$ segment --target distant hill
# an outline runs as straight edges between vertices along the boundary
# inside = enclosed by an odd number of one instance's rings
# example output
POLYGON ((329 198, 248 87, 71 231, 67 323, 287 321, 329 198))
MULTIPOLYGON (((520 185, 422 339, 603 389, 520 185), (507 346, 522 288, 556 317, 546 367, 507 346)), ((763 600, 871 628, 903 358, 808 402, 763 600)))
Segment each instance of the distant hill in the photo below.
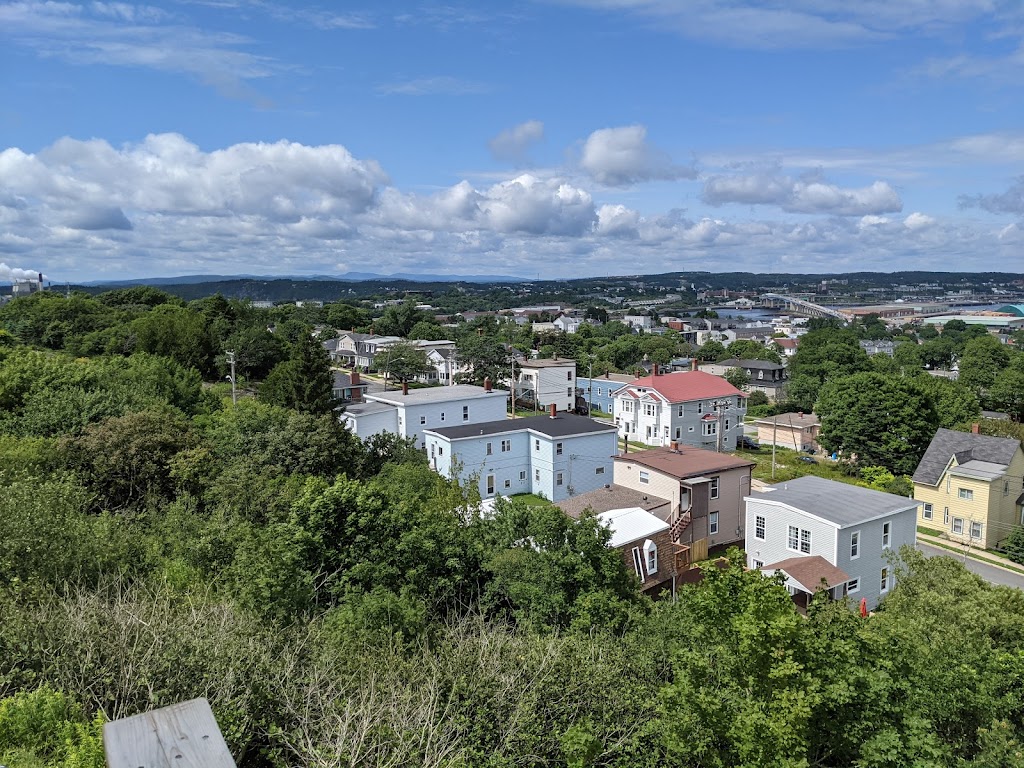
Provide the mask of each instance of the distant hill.
POLYGON ((338 275, 253 275, 249 274, 233 275, 187 275, 175 277, 121 279, 84 282, 83 286, 100 286, 111 287, 140 285, 161 286, 232 282, 240 280, 270 282, 285 280, 300 282, 325 282, 340 281, 344 282, 387 281, 396 280, 433 283, 452 282, 481 283, 512 283, 529 282, 528 279, 504 275, 454 275, 399 273, 388 275, 359 272, 348 272, 338 275))

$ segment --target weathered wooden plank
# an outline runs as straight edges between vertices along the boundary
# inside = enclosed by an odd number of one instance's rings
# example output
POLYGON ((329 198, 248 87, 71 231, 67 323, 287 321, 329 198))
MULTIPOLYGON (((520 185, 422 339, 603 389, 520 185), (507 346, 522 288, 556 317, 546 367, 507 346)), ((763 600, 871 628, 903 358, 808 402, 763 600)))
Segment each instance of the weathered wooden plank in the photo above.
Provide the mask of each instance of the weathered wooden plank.
POLYGON ((234 763, 206 698, 199 698, 105 724, 102 731, 107 768, 234 768, 234 763))

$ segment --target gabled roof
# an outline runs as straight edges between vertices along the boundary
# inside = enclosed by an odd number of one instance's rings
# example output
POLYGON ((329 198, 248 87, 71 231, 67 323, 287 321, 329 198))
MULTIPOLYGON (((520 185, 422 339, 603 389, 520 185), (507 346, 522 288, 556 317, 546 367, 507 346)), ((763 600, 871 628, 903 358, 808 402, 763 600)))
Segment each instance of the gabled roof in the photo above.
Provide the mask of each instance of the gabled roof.
POLYGON ((840 528, 863 523, 913 508, 918 505, 913 499, 868 488, 809 475, 779 483, 745 497, 749 500, 783 505, 832 524, 840 528))
POLYGON ((570 497, 556 504, 561 510, 571 517, 577 520, 586 509, 591 509, 597 514, 614 509, 641 508, 666 521, 671 513, 672 501, 622 486, 610 484, 596 490, 570 497))
POLYGON ((958 464, 965 464, 972 460, 1007 466, 1011 463, 1017 450, 1021 449, 1021 442, 1015 439, 989 436, 940 428, 930 443, 913 476, 913 482, 932 486, 937 485, 954 455, 958 464))
POLYGON ((608 433, 617 433, 615 424, 605 424, 586 417, 568 413, 560 413, 554 418, 540 416, 512 419, 500 419, 494 421, 423 430, 452 440, 483 436, 504 434, 522 431, 527 431, 554 438, 589 434, 608 433))
POLYGON ((823 581, 831 588, 849 581, 850 576, 820 556, 814 556, 798 556, 764 566, 759 570, 763 572, 782 571, 791 579, 799 584, 806 591, 812 593, 818 589, 823 581))
POLYGON ((339 371, 333 371, 333 387, 336 389, 353 387, 358 387, 364 389, 368 387, 368 383, 362 381, 358 384, 353 385, 351 379, 351 374, 339 371))
POLYGON ((782 364, 769 361, 749 359, 737 359, 733 358, 718 362, 716 365, 730 367, 734 367, 759 370, 780 370, 786 368, 782 364))
POLYGON ((754 467, 757 463, 728 454, 682 445, 675 452, 670 448, 653 448, 632 453, 622 454, 615 457, 616 462, 630 462, 645 466, 672 477, 679 479, 691 478, 705 474, 737 469, 754 467))
POLYGON ((654 376, 647 376, 633 380, 626 387, 619 391, 617 395, 625 394, 635 398, 639 396, 634 390, 641 389, 653 390, 665 400, 671 403, 677 403, 721 397, 748 396, 722 378, 702 371, 685 371, 654 376))

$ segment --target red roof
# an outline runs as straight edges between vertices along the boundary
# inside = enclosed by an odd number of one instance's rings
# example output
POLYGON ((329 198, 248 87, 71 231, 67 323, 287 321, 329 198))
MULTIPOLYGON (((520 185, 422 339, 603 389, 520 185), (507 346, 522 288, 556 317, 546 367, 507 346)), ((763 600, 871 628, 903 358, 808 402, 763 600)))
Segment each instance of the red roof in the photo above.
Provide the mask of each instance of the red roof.
POLYGON ((781 338, 783 339, 775 339, 774 342, 783 348, 796 348, 798 344, 797 339, 781 338))
MULTIPOLYGON (((669 402, 675 403, 721 397, 739 396, 746 397, 746 395, 723 378, 709 373, 698 371, 686 371, 654 376, 646 376, 630 382, 625 389, 630 390, 642 388, 654 391, 669 402)), ((624 392, 624 394, 631 394, 636 397, 635 392, 624 392)))

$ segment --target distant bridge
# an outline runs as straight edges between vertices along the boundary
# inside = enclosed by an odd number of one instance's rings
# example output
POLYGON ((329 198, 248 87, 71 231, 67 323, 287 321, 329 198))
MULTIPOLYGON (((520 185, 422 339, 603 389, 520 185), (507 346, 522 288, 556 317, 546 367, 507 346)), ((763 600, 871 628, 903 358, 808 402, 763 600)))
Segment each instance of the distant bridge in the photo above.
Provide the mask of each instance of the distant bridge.
POLYGON ((814 317, 832 317, 846 322, 852 320, 852 315, 845 313, 798 298, 777 294, 770 293, 760 296, 761 305, 769 307, 781 307, 793 313, 814 317))

